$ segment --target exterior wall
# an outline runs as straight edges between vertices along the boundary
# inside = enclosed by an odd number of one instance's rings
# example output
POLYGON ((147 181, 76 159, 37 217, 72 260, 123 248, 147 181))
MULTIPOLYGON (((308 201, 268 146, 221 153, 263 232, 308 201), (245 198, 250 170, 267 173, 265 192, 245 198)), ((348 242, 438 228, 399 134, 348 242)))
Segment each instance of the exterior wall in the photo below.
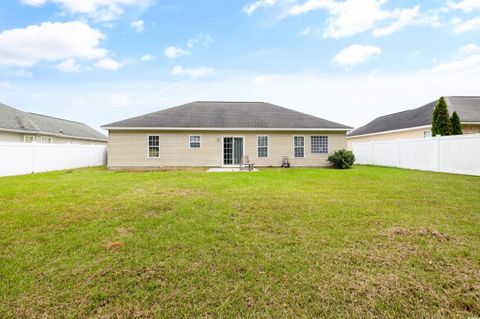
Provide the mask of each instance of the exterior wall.
MULTIPOLYGON (((352 148, 352 143, 362 143, 374 141, 380 141, 401 139, 414 138, 424 138, 424 132, 430 130, 427 128, 420 128, 406 131, 378 134, 366 136, 352 137, 347 137, 347 147, 350 151, 352 148)), ((464 134, 473 134, 480 133, 480 125, 462 125, 464 134)))
POLYGON ((283 156, 288 156, 292 166, 309 166, 313 167, 330 165, 327 161, 328 154, 311 154, 311 146, 310 135, 325 135, 329 137, 329 153, 346 147, 346 132, 304 132, 242 131, 236 132, 206 131, 121 131, 111 130, 109 134, 108 155, 108 168, 125 168, 191 166, 211 166, 215 167, 222 166, 223 136, 235 136, 244 137, 244 155, 249 156, 250 161, 257 166, 281 166, 283 156), (160 158, 147 158, 148 135, 160 135, 160 158), (293 138, 296 134, 305 136, 305 158, 293 158, 293 138), (269 135, 269 147, 268 158, 257 158, 257 139, 258 135, 269 135), (201 135, 201 147, 197 149, 189 149, 189 135, 201 135))
POLYGON ((471 124, 469 125, 462 125, 464 135, 465 134, 476 134, 480 133, 480 124, 475 125, 471 124))
POLYGON ((0 142, 23 142, 23 134, 15 133, 10 132, 0 131, 0 142))
POLYGON ((28 135, 29 136, 35 136, 37 142, 39 142, 41 136, 49 137, 53 137, 53 144, 79 144, 92 145, 90 144, 99 145, 105 145, 107 142, 96 141, 92 140, 87 140, 79 139, 64 137, 60 137, 44 135, 30 134, 18 133, 14 132, 0 131, 0 142, 17 142, 24 143, 24 136, 28 135))

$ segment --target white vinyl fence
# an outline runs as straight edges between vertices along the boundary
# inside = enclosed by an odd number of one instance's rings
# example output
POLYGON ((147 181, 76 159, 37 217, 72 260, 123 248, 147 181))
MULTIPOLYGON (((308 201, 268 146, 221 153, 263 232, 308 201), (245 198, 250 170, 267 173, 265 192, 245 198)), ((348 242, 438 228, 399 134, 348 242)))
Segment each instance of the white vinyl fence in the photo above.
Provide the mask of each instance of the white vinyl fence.
POLYGON ((62 144, 48 144, 22 143, 0 142, 0 176, 8 176, 67 169, 94 166, 106 165, 106 146, 98 145, 62 144))
POLYGON ((474 175, 480 176, 480 134, 466 134, 466 135, 425 138, 404 139, 385 141, 375 141, 364 143, 352 143, 352 149, 356 159, 356 163, 374 165, 385 166, 441 172, 474 175))

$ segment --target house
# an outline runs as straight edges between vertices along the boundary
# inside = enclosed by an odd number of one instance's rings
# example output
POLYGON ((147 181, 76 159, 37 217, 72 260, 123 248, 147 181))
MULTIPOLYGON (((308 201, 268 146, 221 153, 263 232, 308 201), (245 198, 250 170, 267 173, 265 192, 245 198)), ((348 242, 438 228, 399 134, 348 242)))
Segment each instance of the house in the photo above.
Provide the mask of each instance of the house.
MULTIPOLYGON (((431 128, 433 111, 438 101, 438 99, 421 107, 379 117, 364 126, 356 129, 348 134, 347 138, 348 144, 348 148, 351 149, 351 144, 364 142, 413 138, 431 137, 431 128)), ((464 134, 469 134, 480 133, 480 97, 449 96, 445 98, 450 115, 456 110, 461 120, 464 134)))
POLYGON ((103 145, 107 143, 107 137, 85 124, 73 121, 48 116, 34 113, 25 112, 4 104, 0 104, 0 142, 48 143, 55 143, 59 144, 63 143, 80 144, 101 144, 103 145))
POLYGON ((185 166, 198 166, 215 167, 240 165, 242 156, 246 156, 257 166, 281 166, 283 156, 288 156, 292 166, 316 167, 328 165, 328 154, 346 147, 346 133, 350 127, 272 104, 260 102, 212 102, 198 101, 170 108, 156 112, 102 126, 109 131, 108 158, 108 167, 113 169, 118 168, 145 168, 185 166))

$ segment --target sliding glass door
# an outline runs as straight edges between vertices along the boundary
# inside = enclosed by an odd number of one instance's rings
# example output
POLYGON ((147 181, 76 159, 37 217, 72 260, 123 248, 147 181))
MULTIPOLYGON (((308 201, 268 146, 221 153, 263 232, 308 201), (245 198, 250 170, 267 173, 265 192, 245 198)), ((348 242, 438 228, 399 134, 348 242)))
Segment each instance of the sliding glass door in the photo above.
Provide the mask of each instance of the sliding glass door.
POLYGON ((240 165, 243 154, 243 137, 223 137, 223 165, 240 165))

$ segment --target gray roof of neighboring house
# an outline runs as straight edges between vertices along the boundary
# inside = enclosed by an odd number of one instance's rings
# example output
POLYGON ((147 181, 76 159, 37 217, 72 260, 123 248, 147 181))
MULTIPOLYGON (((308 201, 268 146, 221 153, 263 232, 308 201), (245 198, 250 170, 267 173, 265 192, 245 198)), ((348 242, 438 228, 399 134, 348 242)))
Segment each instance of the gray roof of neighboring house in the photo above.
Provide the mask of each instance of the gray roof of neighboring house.
POLYGON ((102 140, 106 141, 107 137, 85 124, 78 122, 33 113, 25 112, 9 106, 0 103, 0 129, 19 131, 33 133, 46 134, 50 134, 58 136, 73 137, 85 139, 102 140))
POLYGON ((105 125, 102 127, 111 128, 132 128, 137 127, 160 128, 164 127, 171 128, 299 128, 340 129, 350 130, 351 127, 306 114, 268 103, 260 102, 227 102, 197 101, 148 114, 105 125))
MULTIPOLYGON (((431 125, 433 112, 438 100, 436 100, 421 107, 379 117, 364 126, 356 129, 348 134, 348 137, 352 137, 362 135, 394 130, 410 128, 427 125, 431 125)), ((473 97, 451 96, 445 98, 450 114, 456 111, 460 118, 462 123, 475 122, 480 123, 480 96, 473 97)))

